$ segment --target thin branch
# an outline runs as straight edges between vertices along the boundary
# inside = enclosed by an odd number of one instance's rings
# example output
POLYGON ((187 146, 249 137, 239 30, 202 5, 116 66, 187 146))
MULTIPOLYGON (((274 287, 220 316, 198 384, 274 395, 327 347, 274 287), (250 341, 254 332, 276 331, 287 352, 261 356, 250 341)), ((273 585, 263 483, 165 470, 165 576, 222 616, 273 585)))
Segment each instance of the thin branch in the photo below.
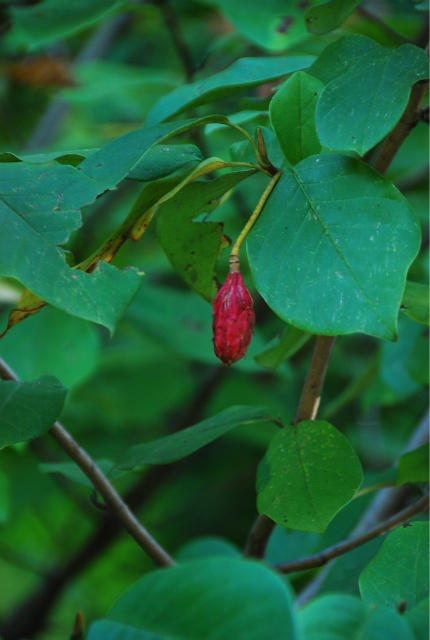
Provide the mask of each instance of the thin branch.
MULTIPOLYGON (((66 453, 80 468, 90 481, 93 486, 103 498, 110 511, 120 520, 124 527, 137 543, 158 566, 163 567, 171 566, 176 563, 143 526, 138 520, 94 461, 83 448, 79 445, 59 422, 55 422, 49 432, 66 453)), ((0 359, 0 378, 4 380, 12 380, 16 381, 20 380, 4 361, 0 359)))
POLYGON ((414 504, 391 517, 372 529, 361 535, 328 548, 321 552, 288 563, 275 565, 274 568, 284 574, 320 567, 332 560, 354 549, 387 532, 429 508, 429 497, 426 495, 414 504))
MULTIPOLYGON (((393 516, 399 511, 410 498, 412 486, 405 485, 398 490, 394 488, 382 489, 367 508, 357 524, 351 533, 353 537, 363 535, 381 522, 393 516)), ((297 603, 299 607, 303 606, 309 601, 316 596, 324 582, 332 566, 332 565, 325 567, 305 588, 298 596, 297 603)), ((428 434, 429 415, 428 411, 418 425, 406 446, 402 451, 400 455, 417 448, 428 441, 429 433, 428 434)))
POLYGON ((420 81, 413 86, 411 92, 408 104, 400 120, 396 126, 386 139, 373 165, 374 169, 383 175, 387 171, 397 152, 413 128, 418 124, 421 119, 421 104, 426 93, 428 85, 428 81, 420 81))

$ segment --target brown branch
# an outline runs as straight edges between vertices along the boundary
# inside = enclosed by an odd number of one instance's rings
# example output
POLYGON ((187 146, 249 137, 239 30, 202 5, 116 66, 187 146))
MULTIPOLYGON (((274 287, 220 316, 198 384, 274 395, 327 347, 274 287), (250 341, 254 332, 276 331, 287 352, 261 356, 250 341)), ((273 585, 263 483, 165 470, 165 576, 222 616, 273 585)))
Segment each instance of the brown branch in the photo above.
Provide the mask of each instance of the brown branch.
MULTIPOLYGON (((66 453, 80 468, 90 481, 93 486, 103 498, 107 506, 137 543, 158 566, 165 567, 175 565, 174 561, 137 519, 95 462, 88 454, 72 437, 60 423, 56 422, 48 431, 66 453)), ((4 361, 0 359, 0 379, 5 380, 20 380, 4 361)))
POLYGON ((336 337, 330 336, 326 336, 320 335, 317 339, 309 368, 300 399, 294 422, 295 425, 304 420, 314 420, 317 414, 329 361, 336 337))
POLYGON ((372 529, 361 535, 328 548, 321 552, 288 563, 275 565, 274 568, 284 574, 320 567, 326 564, 330 561, 350 551, 387 532, 413 517, 429 508, 429 497, 426 495, 414 504, 401 511, 372 529))
MULTIPOLYGON (((23 638, 31 638, 44 629, 46 619, 67 586, 76 576, 85 570, 106 552, 123 531, 120 522, 109 510, 98 521, 98 527, 69 560, 62 566, 43 571, 43 582, 18 605, 0 626, 0 636, 6 640, 19 640, 23 638)), ((188 459, 167 465, 151 467, 126 494, 124 501, 135 512, 153 496, 156 491, 188 464, 188 459)), ((202 369, 199 376, 202 384, 197 390, 193 401, 180 418, 175 412, 174 418, 177 431, 186 427, 191 423, 203 418, 205 406, 226 374, 226 370, 218 367, 214 371, 212 367, 206 376, 202 369)), ((98 513, 93 510, 94 515, 101 515, 100 510, 98 513)))

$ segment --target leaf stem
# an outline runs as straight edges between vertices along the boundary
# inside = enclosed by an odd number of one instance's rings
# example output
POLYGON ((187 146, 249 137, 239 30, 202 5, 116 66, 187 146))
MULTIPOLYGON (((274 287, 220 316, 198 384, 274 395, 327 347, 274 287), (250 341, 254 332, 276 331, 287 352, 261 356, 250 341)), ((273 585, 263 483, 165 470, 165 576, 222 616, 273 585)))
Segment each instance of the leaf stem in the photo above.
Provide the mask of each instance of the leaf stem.
POLYGON ((256 207, 238 237, 232 249, 230 256, 230 262, 236 262, 239 256, 241 246, 262 210, 281 175, 281 171, 278 171, 272 178, 262 195, 256 207))
POLYGON ((400 525, 404 522, 424 511, 429 508, 429 497, 426 495, 415 503, 396 514, 363 534, 350 539, 328 548, 316 554, 309 556, 287 563, 275 565, 274 568, 284 574, 288 574, 308 569, 320 567, 326 564, 330 561, 360 546, 400 525))
MULTIPOLYGON (((137 519, 89 454, 79 445, 62 425, 58 421, 49 430, 50 434, 67 454, 80 468, 103 498, 112 513, 120 520, 124 527, 137 543, 159 567, 175 566, 175 562, 137 519)), ((19 379, 9 366, 0 358, 0 379, 19 381, 19 379)))

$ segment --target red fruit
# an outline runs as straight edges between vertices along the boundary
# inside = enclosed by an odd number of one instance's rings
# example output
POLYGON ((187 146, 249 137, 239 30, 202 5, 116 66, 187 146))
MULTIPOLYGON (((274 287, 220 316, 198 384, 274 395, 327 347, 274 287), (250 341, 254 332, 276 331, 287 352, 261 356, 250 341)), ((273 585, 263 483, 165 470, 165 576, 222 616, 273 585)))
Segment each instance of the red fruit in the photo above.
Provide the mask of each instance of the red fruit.
POLYGON ((255 318, 253 307, 253 301, 250 293, 244 284, 242 274, 238 272, 229 272, 225 282, 216 295, 213 304, 213 338, 215 355, 228 365, 236 362, 244 356, 251 340, 255 318))

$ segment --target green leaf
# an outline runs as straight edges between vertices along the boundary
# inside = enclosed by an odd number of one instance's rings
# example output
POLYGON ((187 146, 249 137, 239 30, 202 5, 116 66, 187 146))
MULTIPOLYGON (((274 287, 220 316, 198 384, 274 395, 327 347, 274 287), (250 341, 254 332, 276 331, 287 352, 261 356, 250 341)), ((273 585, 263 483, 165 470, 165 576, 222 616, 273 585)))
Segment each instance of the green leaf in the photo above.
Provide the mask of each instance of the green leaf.
POLYGON ((35 154, 20 154, 18 155, 11 152, 4 152, 0 153, 0 163, 24 162, 28 164, 46 164, 55 161, 61 164, 76 166, 84 159, 96 151, 96 149, 84 149, 86 150, 66 151, 65 152, 57 151, 35 154))
POLYGON ((147 116, 146 125, 151 126, 168 119, 186 110, 238 93, 242 91, 277 79, 309 66, 314 60, 314 56, 299 56, 268 58, 241 58, 233 63, 230 67, 221 72, 197 82, 180 87, 163 97, 156 103, 147 116))
POLYGON ((327 33, 335 29, 341 25, 354 10, 358 6, 360 5, 362 0, 328 0, 306 10, 305 21, 308 32, 318 35, 327 33))
POLYGON ((94 325, 69 315, 52 307, 47 307, 33 317, 31 322, 23 322, 16 326, 13 332, 9 332, 1 339, 0 350, 2 355, 22 380, 32 380, 47 374, 56 376, 70 389, 79 385, 93 373, 97 365, 100 352, 100 344, 99 333, 94 325))
POLYGON ((272 52, 282 52, 309 38, 306 29, 304 18, 304 8, 318 0, 305 3, 301 0, 266 0, 262 3, 258 0, 249 0, 245 3, 228 0, 211 0, 211 4, 215 4, 220 9, 222 13, 237 29, 245 38, 260 47, 272 52))
POLYGON ((429 588, 429 576, 428 572, 429 554, 429 522, 414 521, 398 528, 388 535, 378 553, 362 572, 359 581, 360 592, 364 601, 372 605, 383 606, 396 610, 400 603, 405 603, 406 611, 410 611, 428 596, 429 588))
POLYGON ((120 271, 108 263, 99 264, 92 274, 69 268, 64 259, 64 252, 51 244, 22 217, 18 215, 5 204, 0 202, 0 273, 16 279, 41 299, 70 314, 106 326, 112 333, 118 320, 123 314, 140 287, 142 275, 134 268, 120 271))
POLYGON ((23 220, 52 244, 64 244, 68 239, 71 231, 81 226, 80 208, 94 201, 96 197, 105 188, 80 173, 76 168, 65 165, 46 166, 42 167, 24 162, 5 163, 0 165, 0 202, 13 212, 20 215, 23 220))
POLYGON ((299 614, 306 640, 374 640, 378 639, 403 640, 414 640, 413 635, 404 617, 388 609, 377 609, 350 595, 336 594, 329 594, 317 598, 302 610, 299 614))
POLYGON ((27 46, 31 50, 37 49, 43 45, 81 30, 107 16, 126 3, 118 0, 75 0, 71 3, 57 0, 44 0, 35 5, 27 7, 12 7, 10 11, 13 23, 14 34, 20 43, 27 46))
POLYGON ((203 158, 201 151, 195 145, 183 144, 174 144, 167 146, 156 146, 146 153, 144 157, 139 161, 127 175, 128 179, 146 182, 154 181, 169 175, 178 169, 189 163, 201 162, 203 158))
POLYGON ((285 170, 248 237, 248 253, 251 269, 257 288, 268 304, 283 320, 310 333, 330 335, 342 335, 358 331, 392 340, 396 338, 396 323, 407 271, 420 247, 420 229, 415 215, 406 200, 389 181, 358 160, 348 157, 330 154, 306 158, 294 168, 285 170), (273 267, 274 255, 277 266, 273 267))
POLYGON ((414 640, 418 640, 429 637, 429 598, 426 598, 419 603, 415 608, 405 613, 405 618, 413 631, 414 635, 414 640))
POLYGON ((288 326, 283 333, 271 340, 264 350, 255 356, 255 360, 259 365, 276 370, 283 362, 291 357, 304 346, 311 337, 311 334, 302 331, 292 326, 288 326))
POLYGON ((116 464, 117 469, 132 469, 137 466, 148 465, 167 464, 183 458, 193 453, 235 427, 258 422, 276 422, 280 420, 263 407, 254 407, 236 406, 228 409, 191 427, 182 430, 169 436, 154 441, 131 447, 116 464))
MULTIPOLYGON (((395 392, 398 399, 404 399, 409 397, 420 389, 420 384, 413 378, 408 369, 408 364, 414 351, 415 346, 420 339, 423 327, 419 325, 401 315, 398 322, 399 334, 398 342, 386 342, 381 345, 380 370, 380 378, 389 388, 395 392)), ((424 357, 427 352, 423 345, 419 345, 424 357)))
POLYGON ((411 86, 415 83, 428 77, 428 59, 423 50, 411 44, 405 44, 397 49, 377 48, 362 56, 344 73, 329 83, 322 92, 317 106, 315 116, 318 135, 322 145, 329 149, 337 151, 354 150, 362 156, 385 137, 398 122, 408 103, 411 86))
POLYGON ((47 376, 33 382, 0 381, 0 449, 12 444, 29 440, 37 437, 49 430, 59 416, 62 410, 67 391, 55 377, 47 376))
POLYGON ((175 196, 161 206, 157 216, 156 239, 165 252, 172 265, 185 282, 210 303, 217 291, 215 276, 216 265, 223 246, 223 228, 222 223, 209 222, 193 222, 193 219, 203 213, 209 213, 221 204, 225 195, 241 181, 254 173, 249 171, 241 171, 227 174, 209 182, 194 182, 186 186, 175 196))
POLYGON ((86 640, 163 640, 157 637, 140 630, 130 627, 130 626, 109 620, 98 620, 89 627, 88 632, 86 636, 86 640))
POLYGON ((307 70, 308 73, 314 76, 326 84, 350 70, 362 57, 371 52, 380 48, 380 45, 368 37, 356 34, 351 34, 343 37, 328 45, 322 52, 311 66, 307 70))
POLYGON ((224 116, 213 115, 201 118, 169 123, 160 124, 156 126, 138 129, 127 133, 112 141, 92 154, 79 165, 78 170, 88 177, 100 183, 106 189, 112 189, 131 172, 144 161, 145 154, 159 144, 178 134, 184 133, 194 128, 214 123, 229 125, 229 120, 224 116))
POLYGON ((241 551, 229 541, 222 538, 216 537, 205 536, 196 539, 192 539, 179 549, 174 558, 180 563, 187 561, 192 560, 210 557, 241 557, 241 551))
POLYGON ((400 309, 406 316, 419 323, 429 326, 430 322, 429 317, 429 289, 428 285, 407 281, 403 296, 402 303, 400 309))
POLYGON ((401 456, 398 469, 398 477, 396 485, 397 488, 408 483, 412 483, 429 482, 429 448, 428 443, 420 447, 401 456))
POLYGON ((219 640, 223 639, 248 640, 259 640, 273 638, 277 640, 298 640, 290 591, 282 578, 263 565, 237 558, 216 557, 200 560, 196 560, 180 566, 156 571, 146 576, 121 597, 110 611, 109 618, 132 627, 177 640, 219 640))
POLYGON ((304 72, 298 72, 288 79, 276 93, 270 104, 270 118, 280 146, 287 160, 294 165, 304 158, 321 152, 321 144, 316 133, 315 122, 315 111, 319 96, 324 87, 323 83, 316 78, 304 72))
POLYGON ((360 463, 353 449, 344 436, 326 421, 304 421, 293 427, 289 425, 276 434, 258 468, 257 481, 257 506, 259 513, 266 514, 278 524, 288 528, 322 534, 338 511, 350 502, 362 481, 362 472, 360 463))

